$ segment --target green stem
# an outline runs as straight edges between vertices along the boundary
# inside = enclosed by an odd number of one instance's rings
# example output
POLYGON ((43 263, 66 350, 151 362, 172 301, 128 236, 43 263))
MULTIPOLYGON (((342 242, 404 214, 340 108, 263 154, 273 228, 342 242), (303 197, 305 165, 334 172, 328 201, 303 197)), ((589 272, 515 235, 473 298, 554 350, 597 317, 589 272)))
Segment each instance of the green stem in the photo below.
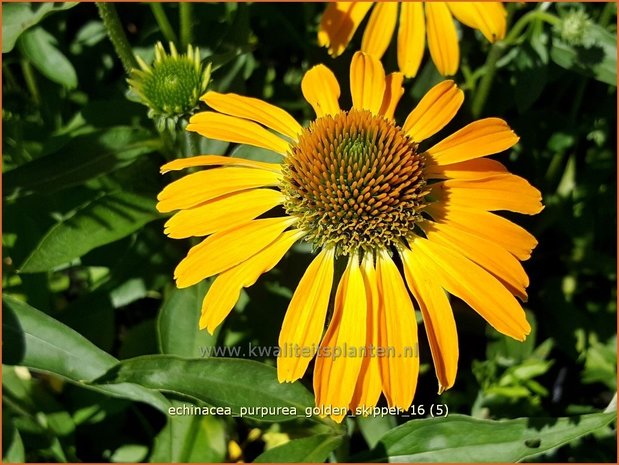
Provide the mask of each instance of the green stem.
POLYGON ((533 21, 538 20, 544 21, 554 26, 560 23, 560 19, 554 15, 543 11, 535 10, 537 11, 531 11, 520 18, 503 41, 506 45, 511 45, 515 43, 526 26, 533 21))
POLYGON ((493 44, 484 67, 485 72, 473 100, 471 109, 473 117, 477 118, 481 115, 496 73, 496 65, 499 59, 502 55, 505 48, 503 43, 500 42, 493 44))
POLYGON ((192 16, 193 4, 189 2, 181 2, 179 5, 180 37, 181 48, 186 49, 188 45, 193 42, 193 29, 192 31, 193 20, 192 16))
POLYGON ((472 115, 476 118, 480 116, 482 112, 496 74, 496 66, 498 61, 509 46, 513 45, 520 37, 526 27, 532 22, 537 20, 547 22, 553 25, 559 24, 560 20, 558 17, 544 11, 537 10, 528 13, 521 17, 503 40, 493 44, 484 67, 484 74, 474 98, 472 105, 472 115))
POLYGON ((33 70, 31 64, 26 60, 21 60, 20 63, 23 75, 28 89, 32 97, 34 102, 38 105, 40 104, 40 95, 33 70))
POLYGON ((127 74, 130 74, 131 70, 139 67, 121 23, 117 12, 114 3, 104 2, 96 2, 99 13, 107 32, 117 54, 120 59, 127 74))
POLYGON ((608 25, 611 19, 613 13, 616 6, 614 2, 608 2, 602 12, 599 18, 598 22, 601 27, 606 28, 608 25))
POLYGON ((169 21, 161 4, 159 3, 150 3, 150 7, 158 25, 163 35, 167 41, 178 45, 178 40, 174 31, 169 21))

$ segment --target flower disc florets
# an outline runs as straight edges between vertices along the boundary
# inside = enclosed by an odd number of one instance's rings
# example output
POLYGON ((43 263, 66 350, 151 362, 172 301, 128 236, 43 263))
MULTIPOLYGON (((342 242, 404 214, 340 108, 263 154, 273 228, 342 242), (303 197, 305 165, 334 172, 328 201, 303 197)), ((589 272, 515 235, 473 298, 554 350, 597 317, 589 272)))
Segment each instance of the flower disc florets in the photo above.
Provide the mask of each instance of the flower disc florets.
POLYGON ((199 50, 189 45, 186 55, 179 55, 174 45, 170 43, 170 55, 166 54, 162 44, 158 43, 155 47, 155 59, 152 65, 148 65, 138 57, 141 69, 134 69, 128 81, 132 89, 138 96, 141 102, 149 107, 149 116, 164 126, 176 123, 178 118, 189 113, 197 107, 200 97, 205 91, 209 82, 211 65, 203 66, 200 60, 199 50))
POLYGON ((292 146, 284 163, 282 189, 286 197, 284 206, 288 214, 299 218, 298 226, 307 231, 307 238, 318 247, 335 247, 337 254, 346 255, 360 250, 373 251, 387 247, 411 234, 420 217, 428 190, 422 174, 423 158, 417 151, 417 144, 391 121, 368 111, 353 110, 319 118, 304 130, 297 143, 292 146))

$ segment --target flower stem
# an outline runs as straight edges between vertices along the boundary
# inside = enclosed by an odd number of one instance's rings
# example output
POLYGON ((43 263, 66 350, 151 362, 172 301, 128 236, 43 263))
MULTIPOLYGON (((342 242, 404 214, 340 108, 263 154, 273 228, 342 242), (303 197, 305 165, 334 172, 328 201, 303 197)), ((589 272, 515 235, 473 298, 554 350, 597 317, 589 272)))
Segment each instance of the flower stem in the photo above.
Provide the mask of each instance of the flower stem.
POLYGON ((36 105, 40 105, 40 95, 33 70, 30 62, 24 60, 20 61, 21 68, 26 85, 36 105))
POLYGON ((180 38, 181 48, 186 49, 189 44, 192 43, 193 39, 192 20, 193 22, 192 13, 193 7, 192 3, 188 2, 180 2, 179 5, 180 38))
POLYGON ((605 29, 608 25, 611 19, 614 12, 613 10, 617 7, 616 6, 613 2, 608 2, 602 12, 598 20, 600 26, 604 27, 605 29))
POLYGON ((555 25, 561 22, 559 18, 551 14, 544 11, 536 10, 526 14, 519 19, 504 40, 498 42, 493 44, 484 67, 485 72, 479 86, 474 98, 471 109, 472 115, 476 118, 480 116, 482 112, 493 82, 496 72, 496 66, 498 61, 506 50, 517 41, 524 30, 532 21, 539 20, 555 25))
POLYGON ((114 3, 104 2, 96 2, 99 13, 107 32, 117 54, 120 59, 127 74, 130 74, 131 70, 139 67, 126 35, 123 29, 117 12, 114 3))
POLYGON ((472 105, 471 111, 474 118, 478 118, 482 112, 496 73, 496 66, 497 62, 502 55, 505 48, 503 43, 499 42, 494 44, 493 44, 488 56, 485 66, 485 72, 475 95, 472 105))
POLYGON ((513 45, 519 37, 526 26, 533 21, 538 20, 544 21, 554 26, 558 24, 561 20, 553 14, 537 10, 535 11, 531 11, 520 18, 503 41, 506 45, 513 45))
POLYGON ((167 41, 178 45, 178 40, 176 35, 169 21, 161 4, 159 3, 150 3, 150 7, 158 25, 162 33, 167 41))

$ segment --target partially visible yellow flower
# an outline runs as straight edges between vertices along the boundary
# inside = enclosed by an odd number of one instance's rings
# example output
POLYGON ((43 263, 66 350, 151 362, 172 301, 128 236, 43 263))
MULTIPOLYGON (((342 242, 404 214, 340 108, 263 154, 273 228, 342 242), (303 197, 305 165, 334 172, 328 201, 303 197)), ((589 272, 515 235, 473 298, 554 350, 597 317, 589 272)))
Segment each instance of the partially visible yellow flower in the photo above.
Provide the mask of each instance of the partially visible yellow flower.
POLYGON ((390 42, 398 21, 399 8, 399 22, 397 38, 397 56, 399 69, 407 77, 413 77, 417 74, 424 52, 426 34, 431 57, 440 73, 445 76, 454 75, 458 70, 460 58, 458 39, 453 17, 468 26, 478 30, 491 42, 503 39, 506 31, 506 12, 501 2, 363 2, 337 2, 329 3, 322 17, 318 34, 318 39, 321 46, 328 47, 332 56, 339 56, 347 46, 358 27, 374 4, 374 6, 363 35, 361 50, 379 59, 383 56, 390 42))
POLYGON ((203 302, 200 327, 213 332, 235 306, 242 288, 252 286, 260 276, 275 267, 297 240, 309 241, 318 252, 301 279, 285 315, 279 339, 278 376, 281 383, 301 379, 315 354, 314 385, 317 407, 341 409, 332 416, 340 422, 348 409, 375 406, 382 392, 390 406, 408 410, 414 397, 419 369, 417 326, 412 296, 422 314, 441 391, 454 385, 458 358, 458 336, 447 293, 460 297, 500 332, 521 341, 531 331, 524 312, 514 295, 524 300, 529 280, 520 262, 529 258, 537 240, 523 229, 493 212, 503 210, 535 215, 542 209, 540 192, 522 178, 509 173, 501 163, 484 157, 509 149, 519 140, 503 119, 491 118, 475 121, 430 147, 422 144, 448 124, 463 103, 463 92, 449 79, 430 89, 399 127, 392 116, 403 93, 401 72, 386 75, 379 60, 358 51, 352 60, 350 74, 352 109, 342 110, 339 105, 340 87, 334 74, 322 64, 307 71, 301 83, 303 95, 316 112, 316 119, 304 128, 287 112, 264 101, 234 94, 207 92, 201 99, 214 110, 193 115, 187 128, 209 138, 269 149, 283 156, 280 164, 207 154, 173 161, 161 167, 163 172, 193 167, 207 167, 169 184, 158 196, 160 212, 179 210, 165 225, 165 233, 174 238, 209 236, 191 249, 175 270, 176 285, 184 288, 216 275, 203 302), (347 262, 341 277, 334 272, 336 259, 347 262), (324 328, 330 306, 334 309, 325 334, 324 328))

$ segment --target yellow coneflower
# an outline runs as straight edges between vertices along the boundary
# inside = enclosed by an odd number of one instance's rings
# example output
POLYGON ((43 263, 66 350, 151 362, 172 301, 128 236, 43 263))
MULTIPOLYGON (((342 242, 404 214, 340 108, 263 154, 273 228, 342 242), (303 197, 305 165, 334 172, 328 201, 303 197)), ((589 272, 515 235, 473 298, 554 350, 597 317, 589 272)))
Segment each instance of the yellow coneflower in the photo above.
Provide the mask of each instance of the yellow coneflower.
POLYGON ((165 225, 167 235, 174 238, 209 236, 191 249, 175 270, 177 287, 186 287, 217 275, 203 302, 200 327, 213 332, 233 308, 243 287, 252 286, 261 275, 274 267, 297 240, 308 240, 318 252, 301 279, 285 315, 279 340, 282 350, 278 359, 279 382, 291 382, 302 377, 315 353, 314 388, 318 407, 343 409, 374 406, 383 392, 390 406, 408 409, 414 396, 419 368, 414 298, 423 317, 441 391, 453 385, 457 369, 458 351, 456 328, 447 293, 460 297, 500 332, 522 341, 531 329, 515 296, 525 299, 528 278, 519 261, 529 258, 537 240, 523 229, 493 212, 499 209, 534 215, 542 209, 540 193, 524 179, 509 173, 501 163, 483 157, 511 148, 519 139, 503 120, 489 117, 472 123, 427 149, 421 143, 441 130, 454 116, 463 102, 463 93, 451 80, 439 83, 424 96, 400 128, 392 117, 403 91, 401 73, 386 75, 379 60, 357 51, 349 68, 353 106, 348 112, 339 107, 340 88, 334 74, 322 64, 307 71, 301 83, 303 95, 316 112, 316 119, 305 129, 287 112, 263 101, 234 94, 207 92, 202 98, 213 110, 193 115, 187 129, 210 138, 269 149, 282 155, 281 164, 210 155, 175 160, 161 167, 163 172, 197 166, 214 167, 193 173, 169 184, 159 195, 158 209, 163 212, 179 210, 165 225), (348 262, 337 284, 329 326, 323 336, 335 275, 335 259, 348 262), (343 354, 346 349, 359 349, 358 356, 343 354))
POLYGON ((446 77, 457 72, 460 60, 458 39, 453 17, 463 24, 478 30, 491 42, 503 39, 506 31, 506 12, 501 2, 360 2, 337 2, 329 3, 322 17, 318 34, 318 39, 321 46, 328 47, 331 56, 339 56, 347 46, 358 27, 370 9, 374 6, 363 35, 361 50, 379 59, 383 56, 392 38, 398 18, 399 7, 399 22, 397 38, 397 57, 399 69, 407 77, 414 77, 417 73, 424 53, 426 34, 431 57, 439 72, 446 77))

